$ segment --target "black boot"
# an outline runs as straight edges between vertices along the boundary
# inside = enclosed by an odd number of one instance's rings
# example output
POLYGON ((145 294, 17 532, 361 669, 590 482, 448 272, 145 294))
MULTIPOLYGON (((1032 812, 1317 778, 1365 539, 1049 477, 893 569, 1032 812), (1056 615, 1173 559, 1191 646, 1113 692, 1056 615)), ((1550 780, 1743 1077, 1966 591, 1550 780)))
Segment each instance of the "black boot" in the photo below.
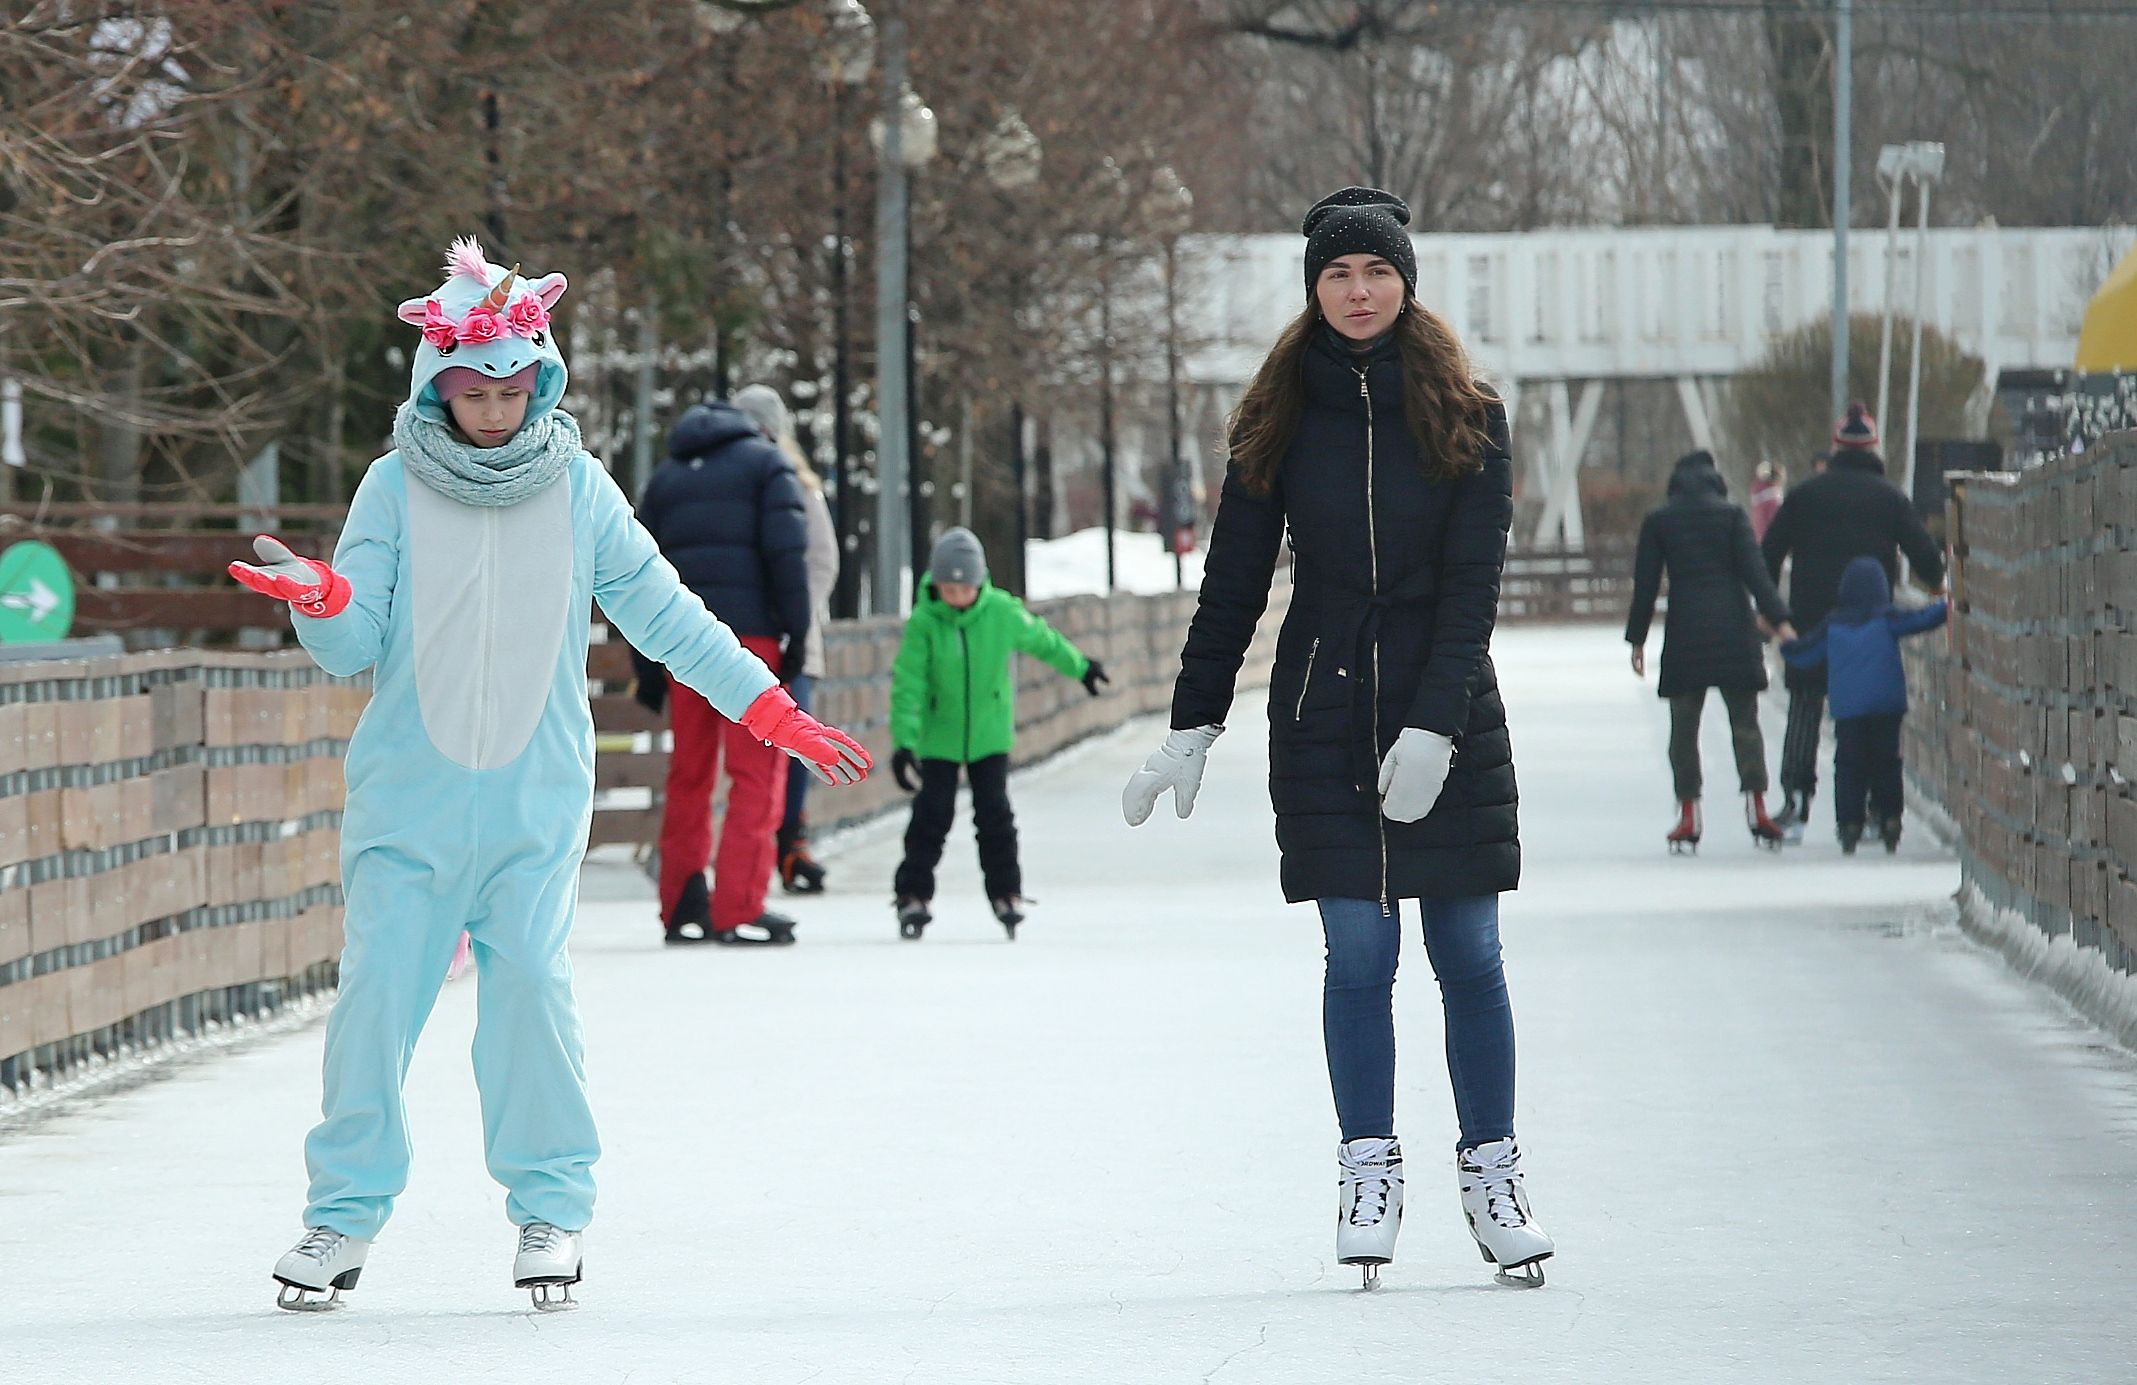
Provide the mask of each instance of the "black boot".
POLYGON ((894 904, 901 938, 908 940, 917 940, 922 937, 926 925, 932 921, 929 901, 901 895, 894 904))
POLYGON ((990 902, 997 919, 1004 927, 1010 940, 1015 941, 1017 926, 1025 920, 1028 902, 1019 896, 1010 895, 993 898, 990 902))
POLYGON ((787 893, 801 895, 820 894, 824 892, 825 870, 810 855, 805 820, 790 831, 782 825, 778 835, 778 861, 782 887, 787 893))
POLYGON ((1888 854, 1896 853, 1902 834, 1902 820, 1900 816, 1895 815, 1881 820, 1879 834, 1888 854))
POLYGON ((709 890, 703 872, 692 874, 686 881, 674 910, 664 922, 667 943, 675 945, 697 944, 713 941, 709 912, 709 890))
POLYGON ((1864 825, 1860 823, 1850 823, 1844 822, 1837 825, 1838 838, 1843 854, 1854 855, 1864 835, 1864 825))

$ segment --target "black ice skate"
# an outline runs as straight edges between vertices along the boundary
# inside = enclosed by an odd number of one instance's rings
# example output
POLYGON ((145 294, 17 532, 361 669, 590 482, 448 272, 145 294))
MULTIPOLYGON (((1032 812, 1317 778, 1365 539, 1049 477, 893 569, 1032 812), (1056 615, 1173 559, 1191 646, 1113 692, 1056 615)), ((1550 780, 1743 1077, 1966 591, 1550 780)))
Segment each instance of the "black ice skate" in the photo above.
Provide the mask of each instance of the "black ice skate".
POLYGON ((900 937, 907 940, 919 940, 923 935, 924 929, 933 920, 928 901, 907 897, 899 897, 895 904, 895 908, 900 937))
POLYGON ((810 853, 808 837, 804 826, 792 832, 782 828, 778 835, 779 874, 785 893, 801 895, 824 893, 826 872, 810 853))
POLYGON ((1782 831, 1784 843, 1788 845, 1801 845, 1810 814, 1811 795, 1787 790, 1784 794, 1784 801, 1781 812, 1774 817, 1773 822, 1782 831))
POLYGON ((728 929, 714 929, 711 935, 713 943, 726 946, 785 946, 795 943, 795 920, 767 909, 755 919, 728 929))
POLYGON ((1864 825, 1860 823, 1840 823, 1837 829, 1838 838, 1842 852, 1846 855, 1854 855, 1864 835, 1864 825))
POLYGON ((991 906, 998 920, 1004 927, 1010 940, 1014 941, 1017 935, 1017 927, 1026 917, 1026 908, 1029 902, 1018 896, 1006 896, 990 900, 991 906))
POLYGON ((1895 854, 1901 839, 1902 831, 1902 819, 1897 815, 1881 820, 1879 831, 1879 835, 1888 854, 1895 854))
POLYGON ((714 941, 709 910, 709 891, 703 872, 698 872, 686 879, 674 909, 664 922, 666 943, 672 945, 694 945, 714 941))

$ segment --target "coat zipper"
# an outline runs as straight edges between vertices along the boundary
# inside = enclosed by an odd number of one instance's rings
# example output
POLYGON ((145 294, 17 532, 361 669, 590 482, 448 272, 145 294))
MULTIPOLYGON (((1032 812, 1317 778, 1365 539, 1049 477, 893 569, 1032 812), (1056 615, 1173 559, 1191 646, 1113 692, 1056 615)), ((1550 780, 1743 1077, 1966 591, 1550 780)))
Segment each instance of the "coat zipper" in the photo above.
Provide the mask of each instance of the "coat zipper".
MULTIPOLYGON (((1372 596, 1377 600, 1379 593, 1377 550, 1376 475, 1373 404, 1366 368, 1357 368, 1365 411, 1367 430, 1366 436, 1368 533, 1372 596)), ((1383 917, 1392 916, 1389 880, 1389 853, 1384 810, 1376 806, 1374 813, 1380 853, 1380 903, 1383 917)), ((1381 686, 1379 641, 1375 638, 1372 649, 1372 714, 1374 761, 1377 769, 1381 736, 1380 708, 1381 686)))
POLYGON ((964 691, 964 735, 963 739, 964 763, 971 764, 972 728, 973 709, 972 702, 972 676, 968 633, 961 625, 958 630, 962 654, 964 691))
POLYGON ((1318 635, 1312 642, 1305 674, 1294 715, 1295 724, 1301 722, 1303 717, 1303 708, 1310 685, 1311 676, 1316 662, 1321 639, 1318 635))

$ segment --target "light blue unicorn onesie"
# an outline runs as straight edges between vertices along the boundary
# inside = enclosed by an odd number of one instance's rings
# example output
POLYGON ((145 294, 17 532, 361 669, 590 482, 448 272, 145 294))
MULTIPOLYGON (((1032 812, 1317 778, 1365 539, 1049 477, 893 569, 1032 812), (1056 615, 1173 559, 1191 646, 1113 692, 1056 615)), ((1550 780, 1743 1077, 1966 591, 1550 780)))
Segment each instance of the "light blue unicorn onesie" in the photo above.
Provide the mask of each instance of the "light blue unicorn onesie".
POLYGON ((305 1143, 311 1190, 304 1224, 367 1242, 381 1229, 406 1182, 411 1152, 401 1091, 410 1057, 465 928, 479 978, 473 1065, 481 1099, 488 1171, 506 1189, 509 1220, 577 1233, 592 1219, 598 1139, 584 1088, 582 1041, 566 952, 594 795, 596 753, 584 672, 593 600, 626 638, 735 720, 777 680, 680 582, 603 466, 581 447, 577 423, 558 408, 568 373, 546 315, 566 287, 563 274, 522 281, 466 241, 456 244, 442 288, 401 306, 401 318, 426 328, 391 452, 372 464, 357 490, 331 568, 348 582, 347 606, 331 616, 293 615, 299 639, 323 669, 341 677, 373 669, 373 696, 348 746, 342 852, 347 924, 339 993, 325 1036, 323 1119, 305 1143), (525 424, 503 447, 478 449, 453 432, 433 381, 449 365, 503 379, 538 365, 525 424))

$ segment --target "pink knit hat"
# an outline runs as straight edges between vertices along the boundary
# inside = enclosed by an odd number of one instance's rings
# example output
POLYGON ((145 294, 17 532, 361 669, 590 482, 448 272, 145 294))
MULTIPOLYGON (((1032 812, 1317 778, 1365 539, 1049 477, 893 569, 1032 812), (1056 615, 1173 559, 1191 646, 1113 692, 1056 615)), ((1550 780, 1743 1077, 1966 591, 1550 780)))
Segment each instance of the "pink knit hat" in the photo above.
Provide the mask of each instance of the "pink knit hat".
POLYGON ((513 375, 501 378, 493 377, 471 367, 453 366, 442 369, 434 379, 433 386, 441 402, 449 401, 457 395, 480 385, 497 384, 516 387, 532 393, 540 366, 530 365, 513 375))

